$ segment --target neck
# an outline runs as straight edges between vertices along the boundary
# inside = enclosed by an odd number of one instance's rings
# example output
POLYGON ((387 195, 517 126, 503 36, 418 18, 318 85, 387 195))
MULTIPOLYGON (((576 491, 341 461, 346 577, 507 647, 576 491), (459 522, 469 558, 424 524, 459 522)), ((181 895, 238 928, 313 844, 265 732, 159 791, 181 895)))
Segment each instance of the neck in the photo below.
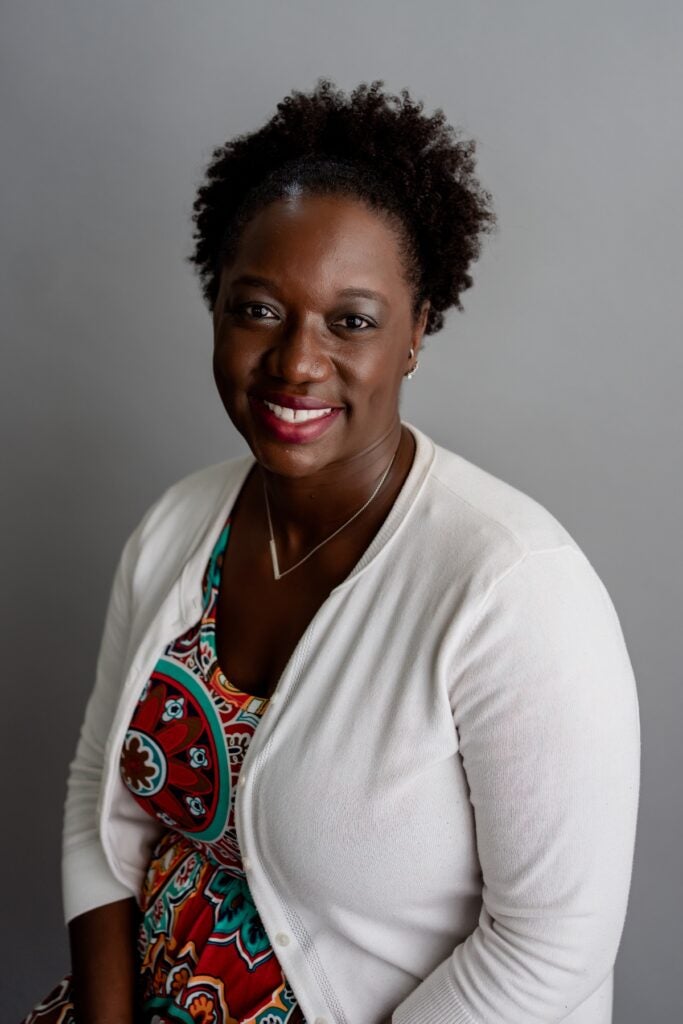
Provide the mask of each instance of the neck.
POLYGON ((346 460, 333 463, 315 474, 300 478, 291 478, 272 473, 259 467, 266 488, 278 551, 291 558, 315 545, 348 520, 369 499, 396 452, 396 457, 380 489, 368 507, 349 528, 361 523, 365 526, 384 510, 389 500, 393 501, 404 480, 412 460, 414 444, 410 433, 398 420, 393 427, 361 452, 346 460))

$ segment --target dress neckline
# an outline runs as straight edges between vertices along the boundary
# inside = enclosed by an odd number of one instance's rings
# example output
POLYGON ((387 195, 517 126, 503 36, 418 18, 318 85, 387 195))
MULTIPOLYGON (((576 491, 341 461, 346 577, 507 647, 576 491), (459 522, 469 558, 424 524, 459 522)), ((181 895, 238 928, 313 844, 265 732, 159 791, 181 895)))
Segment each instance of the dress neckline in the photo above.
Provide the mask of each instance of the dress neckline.
POLYGON ((233 685, 228 673, 218 660, 216 633, 216 619, 221 577, 222 562, 230 535, 232 522, 232 509, 231 509, 212 550, 206 566, 202 584, 202 611, 199 627, 200 636, 210 645, 213 657, 209 675, 215 686, 225 695, 229 694, 231 701, 238 700, 243 706, 253 702, 252 710, 259 715, 264 710, 271 698, 246 691, 233 685))

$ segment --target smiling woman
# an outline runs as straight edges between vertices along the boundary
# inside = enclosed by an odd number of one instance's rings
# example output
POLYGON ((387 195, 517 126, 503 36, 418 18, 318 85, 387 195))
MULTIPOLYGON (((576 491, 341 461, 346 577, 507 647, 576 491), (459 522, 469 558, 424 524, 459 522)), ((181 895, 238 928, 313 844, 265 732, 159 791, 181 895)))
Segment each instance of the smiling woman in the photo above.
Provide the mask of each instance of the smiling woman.
POLYGON ((627 905, 638 799, 639 729, 635 685, 618 618, 596 571, 563 526, 535 500, 438 444, 399 416, 400 388, 416 371, 424 335, 436 332, 472 281, 469 268, 494 220, 489 197, 474 176, 474 143, 460 141, 440 110, 429 117, 406 93, 387 95, 378 81, 345 96, 324 79, 311 94, 292 93, 263 128, 217 149, 195 202, 195 263, 212 316, 214 378, 227 415, 245 441, 248 454, 200 469, 175 483, 150 507, 125 544, 114 579, 93 689, 70 774, 64 824, 63 883, 74 970, 26 1022, 261 1024, 551 1024, 609 1024, 613 969, 627 905))

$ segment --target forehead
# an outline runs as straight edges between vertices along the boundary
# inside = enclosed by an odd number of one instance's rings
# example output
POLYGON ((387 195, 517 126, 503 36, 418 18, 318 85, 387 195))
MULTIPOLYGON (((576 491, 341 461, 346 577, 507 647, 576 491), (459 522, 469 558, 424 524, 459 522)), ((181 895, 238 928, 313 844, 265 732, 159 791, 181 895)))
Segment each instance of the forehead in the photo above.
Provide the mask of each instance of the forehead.
POLYGON ((373 210, 362 201, 343 196, 293 196, 272 203, 260 210, 243 229, 232 260, 224 272, 230 277, 245 273, 256 273, 277 279, 282 287, 303 282, 321 288, 339 288, 354 285, 390 292, 407 288, 398 231, 388 215, 373 210))

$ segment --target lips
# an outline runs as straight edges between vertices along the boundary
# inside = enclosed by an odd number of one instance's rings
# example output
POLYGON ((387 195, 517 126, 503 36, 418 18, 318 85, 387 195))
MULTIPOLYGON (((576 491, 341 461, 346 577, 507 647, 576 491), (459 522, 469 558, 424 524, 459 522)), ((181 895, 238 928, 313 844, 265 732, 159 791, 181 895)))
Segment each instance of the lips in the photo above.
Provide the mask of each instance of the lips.
POLYGON ((297 404, 306 401, 306 405, 292 405, 293 397, 279 394, 282 404, 256 395, 249 395, 249 403, 258 420, 273 438, 291 443, 306 443, 316 439, 329 429, 342 411, 342 407, 326 405, 318 400, 296 397, 297 404), (285 399, 289 400, 288 404, 284 404, 285 399))
POLYGON ((265 404, 276 417, 284 422, 297 423, 307 422, 324 417, 332 411, 332 407, 306 409, 298 408, 293 408, 279 405, 263 400, 265 404))
POLYGON ((260 391, 253 394, 259 399, 284 408, 305 410, 339 408, 338 403, 330 402, 310 396, 299 396, 277 391, 260 391))

